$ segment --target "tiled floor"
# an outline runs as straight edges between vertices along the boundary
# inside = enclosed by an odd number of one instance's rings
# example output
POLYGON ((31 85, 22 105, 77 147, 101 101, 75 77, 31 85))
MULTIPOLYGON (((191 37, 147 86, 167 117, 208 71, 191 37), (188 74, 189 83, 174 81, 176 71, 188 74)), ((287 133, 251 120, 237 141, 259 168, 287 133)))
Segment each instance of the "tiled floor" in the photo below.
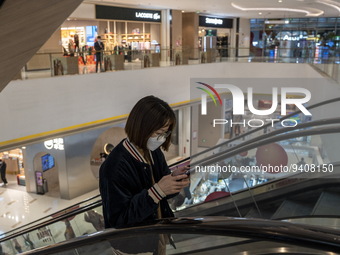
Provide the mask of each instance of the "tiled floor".
POLYGON ((6 232, 14 229, 33 221, 49 215, 76 203, 99 194, 98 189, 71 200, 58 199, 44 195, 40 195, 26 192, 25 186, 18 186, 15 175, 7 175, 8 183, 5 187, 2 182, 0 185, 0 235, 6 232))

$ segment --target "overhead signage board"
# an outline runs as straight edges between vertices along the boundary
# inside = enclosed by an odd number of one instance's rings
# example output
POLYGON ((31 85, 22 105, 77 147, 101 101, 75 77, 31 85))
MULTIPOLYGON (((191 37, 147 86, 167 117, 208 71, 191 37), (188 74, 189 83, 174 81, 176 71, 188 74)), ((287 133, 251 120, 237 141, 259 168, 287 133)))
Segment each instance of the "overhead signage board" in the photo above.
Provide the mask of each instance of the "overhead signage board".
POLYGON ((96 5, 96 19, 117 20, 142 21, 147 22, 161 22, 161 11, 153 10, 140 9, 128 8, 118 7, 108 6, 96 5))
POLYGON ((221 18, 205 16, 199 16, 199 26, 205 27, 209 27, 226 28, 232 28, 233 26, 233 19, 221 18))

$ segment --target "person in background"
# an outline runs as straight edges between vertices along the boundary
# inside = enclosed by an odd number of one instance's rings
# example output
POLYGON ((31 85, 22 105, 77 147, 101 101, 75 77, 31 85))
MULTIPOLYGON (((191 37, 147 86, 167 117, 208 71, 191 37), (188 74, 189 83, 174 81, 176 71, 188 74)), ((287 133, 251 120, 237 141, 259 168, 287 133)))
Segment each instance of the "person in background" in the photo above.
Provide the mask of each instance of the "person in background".
POLYGON ((69 55, 70 56, 72 56, 73 58, 74 54, 74 43, 72 39, 69 39, 68 47, 69 55))
POLYGON ((64 236, 66 240, 70 240, 76 237, 75 233, 74 232, 73 227, 71 225, 70 221, 67 219, 64 221, 65 223, 66 228, 64 232, 64 236))
POLYGON ((306 163, 303 157, 301 159, 297 164, 298 166, 302 166, 306 165, 306 163))
MULTIPOLYGON (((171 198, 178 194, 181 190, 189 185, 189 177, 185 172, 190 168, 186 167, 178 168, 171 173, 161 149, 168 150, 171 139, 171 135, 176 123, 175 114, 169 105, 159 98, 152 96, 146 96, 138 101, 131 111, 126 123, 125 130, 127 138, 122 140, 112 151, 100 167, 99 182, 100 193, 102 198, 104 220, 106 228, 120 228, 136 226, 148 223, 160 218, 174 217, 168 203, 167 199, 171 198)), ((148 240, 142 243, 145 245, 147 241, 152 241, 148 240)))
POLYGON ((75 52, 79 52, 80 51, 79 44, 79 38, 78 34, 74 34, 74 50, 75 52))
POLYGON ((0 160, 0 168, 1 178, 5 186, 8 183, 6 177, 6 168, 7 166, 5 162, 1 159, 0 160))
POLYGON ((98 71, 98 65, 100 62, 100 71, 102 71, 102 62, 104 47, 105 49, 103 42, 101 40, 101 36, 97 36, 97 38, 94 44, 94 46, 96 53, 96 74, 98 71))
POLYGON ((84 213, 84 220, 89 223, 91 223, 96 230, 96 231, 100 231, 104 229, 104 219, 102 215, 98 213, 94 210, 91 209, 84 213))

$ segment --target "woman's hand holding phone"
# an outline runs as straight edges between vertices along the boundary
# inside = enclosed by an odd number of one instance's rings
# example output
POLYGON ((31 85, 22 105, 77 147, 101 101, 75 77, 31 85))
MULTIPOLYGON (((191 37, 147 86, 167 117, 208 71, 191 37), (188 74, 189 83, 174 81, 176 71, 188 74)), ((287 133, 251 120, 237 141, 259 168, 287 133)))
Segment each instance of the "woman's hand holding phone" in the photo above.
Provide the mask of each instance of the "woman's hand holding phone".
POLYGON ((171 174, 164 176, 161 179, 158 183, 158 185, 165 194, 168 195, 180 192, 182 189, 188 186, 189 186, 190 182, 188 175, 184 173, 184 174, 181 172, 185 170, 186 169, 184 169, 180 171, 176 171, 177 175, 175 176, 171 174))
MULTIPOLYGON (((187 177, 183 179, 189 178, 190 174, 190 166, 189 164, 183 167, 177 168, 176 169, 172 171, 171 175, 174 176, 182 175, 186 175, 187 177)), ((182 180, 177 180, 180 181, 182 180)))

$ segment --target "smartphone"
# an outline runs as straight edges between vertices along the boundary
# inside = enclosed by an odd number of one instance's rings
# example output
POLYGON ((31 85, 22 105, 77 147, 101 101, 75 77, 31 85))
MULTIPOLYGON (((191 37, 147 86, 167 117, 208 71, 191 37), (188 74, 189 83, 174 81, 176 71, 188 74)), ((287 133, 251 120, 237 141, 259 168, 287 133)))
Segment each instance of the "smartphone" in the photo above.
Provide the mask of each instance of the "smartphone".
MULTIPOLYGON (((170 166, 170 170, 173 172, 177 169, 182 169, 180 168, 188 167, 190 168, 190 158, 187 158, 181 161, 177 162, 175 166, 170 166)), ((181 174, 186 174, 189 178, 190 174, 190 169, 187 170, 186 171, 182 173, 172 174, 175 176, 181 174)), ((178 180, 176 181, 180 181, 182 180, 178 180)))
POLYGON ((177 162, 175 166, 170 166, 170 170, 173 171, 178 168, 180 168, 178 169, 182 168, 186 166, 189 166, 190 168, 190 159, 188 160, 189 159, 184 159, 184 160, 177 162))

